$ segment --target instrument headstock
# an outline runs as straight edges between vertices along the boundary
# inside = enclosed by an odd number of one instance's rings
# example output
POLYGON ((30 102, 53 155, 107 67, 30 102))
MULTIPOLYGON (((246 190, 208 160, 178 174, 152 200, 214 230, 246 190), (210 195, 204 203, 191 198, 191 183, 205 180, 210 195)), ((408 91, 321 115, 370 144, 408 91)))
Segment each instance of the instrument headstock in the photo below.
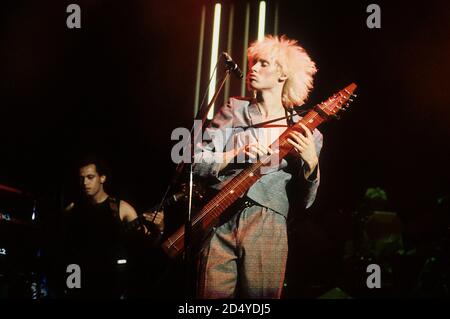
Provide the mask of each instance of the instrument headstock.
POLYGON ((324 113, 327 117, 338 117, 337 114, 338 112, 347 110, 349 108, 349 104, 354 100, 350 97, 356 97, 356 93, 355 95, 354 92, 357 86, 355 83, 352 83, 337 93, 332 96, 326 101, 321 103, 316 106, 315 110, 319 111, 320 115, 324 113))

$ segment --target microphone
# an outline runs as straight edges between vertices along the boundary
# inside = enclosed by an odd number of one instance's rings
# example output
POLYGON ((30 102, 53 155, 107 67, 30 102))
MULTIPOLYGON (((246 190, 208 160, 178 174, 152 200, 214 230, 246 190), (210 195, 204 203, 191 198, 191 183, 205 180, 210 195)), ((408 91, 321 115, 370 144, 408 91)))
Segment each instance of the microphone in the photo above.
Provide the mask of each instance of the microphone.
POLYGON ((232 59, 227 52, 222 52, 221 54, 225 60, 225 64, 228 70, 230 70, 234 75, 240 79, 243 77, 242 71, 240 70, 238 66, 232 59))

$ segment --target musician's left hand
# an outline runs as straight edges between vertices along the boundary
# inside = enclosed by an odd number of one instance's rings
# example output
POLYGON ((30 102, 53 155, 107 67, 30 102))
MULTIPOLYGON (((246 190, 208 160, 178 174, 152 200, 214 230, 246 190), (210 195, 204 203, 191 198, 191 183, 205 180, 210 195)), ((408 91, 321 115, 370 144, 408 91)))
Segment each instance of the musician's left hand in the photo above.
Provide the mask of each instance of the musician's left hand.
POLYGON ((146 221, 152 222, 152 223, 156 225, 161 233, 164 231, 164 212, 162 211, 158 212, 144 212, 143 215, 146 221))
POLYGON ((305 175, 305 178, 308 178, 310 174, 314 171, 318 163, 318 159, 315 144, 313 135, 309 129, 304 125, 300 123, 300 126, 305 130, 305 135, 295 131, 291 132, 289 136, 291 136, 287 140, 290 144, 294 146, 294 149, 297 153, 305 162, 308 166, 308 169, 305 175))

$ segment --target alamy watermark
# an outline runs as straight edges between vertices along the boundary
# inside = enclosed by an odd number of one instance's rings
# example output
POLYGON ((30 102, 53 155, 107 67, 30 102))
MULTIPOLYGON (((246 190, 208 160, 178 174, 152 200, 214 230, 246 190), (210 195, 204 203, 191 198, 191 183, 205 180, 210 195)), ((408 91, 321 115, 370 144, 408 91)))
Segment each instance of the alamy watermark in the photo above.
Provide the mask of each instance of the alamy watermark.
POLYGON ((68 13, 70 13, 67 18, 66 20, 66 24, 69 29, 77 28, 81 28, 81 9, 79 5, 75 4, 71 4, 67 6, 66 11, 68 13))
POLYGON ((69 289, 80 288, 81 288, 81 269, 79 265, 75 264, 71 264, 67 266, 66 271, 69 275, 66 280, 66 285, 69 289))
POLYGON ((367 6, 366 11, 366 12, 371 14, 366 18, 366 24, 369 29, 372 29, 377 28, 377 29, 381 28, 381 9, 379 5, 377 4, 371 4, 367 6))
POLYGON ((377 264, 370 264, 369 266, 368 264, 366 271, 370 274, 366 280, 366 284, 369 289, 377 288, 381 288, 381 269, 379 265, 377 264))

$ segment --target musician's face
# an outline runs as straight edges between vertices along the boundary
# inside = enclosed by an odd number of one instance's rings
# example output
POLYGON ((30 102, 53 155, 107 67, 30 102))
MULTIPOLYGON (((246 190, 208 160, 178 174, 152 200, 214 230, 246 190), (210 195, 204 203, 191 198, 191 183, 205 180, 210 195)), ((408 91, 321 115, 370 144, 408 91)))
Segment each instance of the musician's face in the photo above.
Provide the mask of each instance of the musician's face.
POLYGON ((80 168, 80 185, 82 189, 83 193, 89 197, 93 197, 103 190, 103 185, 107 177, 103 175, 100 176, 97 171, 95 164, 90 164, 80 168))
POLYGON ((279 67, 276 63, 274 57, 259 57, 250 62, 250 71, 248 75, 248 81, 252 89, 259 91, 263 90, 272 89, 277 86, 283 85, 282 75, 279 67))

